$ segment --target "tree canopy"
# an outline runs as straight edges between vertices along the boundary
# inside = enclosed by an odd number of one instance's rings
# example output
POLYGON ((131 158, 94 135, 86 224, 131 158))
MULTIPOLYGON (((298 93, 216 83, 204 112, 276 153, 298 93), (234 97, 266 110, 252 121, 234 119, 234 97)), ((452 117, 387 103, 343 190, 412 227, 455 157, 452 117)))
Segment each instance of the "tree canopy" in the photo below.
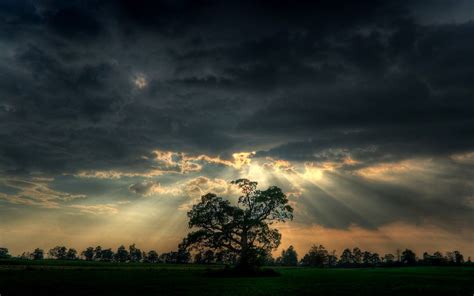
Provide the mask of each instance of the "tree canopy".
POLYGON ((224 250, 236 255, 238 259, 237 266, 243 269, 247 269, 258 266, 260 258, 272 250, 276 249, 280 245, 281 235, 278 230, 270 227, 276 222, 284 222, 293 218, 293 208, 289 205, 287 196, 277 186, 272 186, 265 190, 257 190, 257 183, 246 179, 240 179, 230 182, 239 188, 242 194, 235 205, 229 201, 212 193, 204 195, 199 203, 193 206, 192 210, 188 212, 189 222, 189 227, 197 230, 188 234, 186 241, 187 245, 199 249, 212 249, 218 251, 224 250))

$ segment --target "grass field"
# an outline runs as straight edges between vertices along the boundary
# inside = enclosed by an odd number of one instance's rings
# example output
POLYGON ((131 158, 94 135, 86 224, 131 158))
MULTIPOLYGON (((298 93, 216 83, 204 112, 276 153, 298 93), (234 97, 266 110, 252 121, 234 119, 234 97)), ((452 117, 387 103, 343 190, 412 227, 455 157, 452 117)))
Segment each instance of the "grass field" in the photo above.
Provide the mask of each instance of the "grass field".
POLYGON ((37 262, 8 260, 10 261, 0 261, 0 296, 21 295, 247 295, 402 295, 465 295, 472 296, 474 292, 474 267, 422 267, 362 269, 323 269, 301 268, 275 268, 282 276, 262 278, 222 278, 210 277, 206 271, 208 267, 192 265, 126 264, 77 261, 79 262, 70 262, 46 260, 37 262))

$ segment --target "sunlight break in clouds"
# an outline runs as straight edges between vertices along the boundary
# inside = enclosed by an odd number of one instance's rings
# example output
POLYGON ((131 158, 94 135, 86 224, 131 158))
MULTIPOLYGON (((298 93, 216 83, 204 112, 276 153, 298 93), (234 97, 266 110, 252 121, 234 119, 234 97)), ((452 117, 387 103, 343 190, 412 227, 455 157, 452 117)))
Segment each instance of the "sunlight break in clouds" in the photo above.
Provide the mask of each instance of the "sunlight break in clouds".
POLYGON ((474 165, 474 152, 467 152, 465 153, 461 153, 452 155, 451 158, 452 159, 455 161, 463 164, 474 165))
POLYGON ((194 172, 198 172, 202 170, 203 164, 216 164, 238 169, 251 163, 251 159, 255 154, 255 152, 243 152, 233 153, 231 160, 222 159, 218 156, 214 157, 202 154, 194 156, 186 153, 170 151, 154 150, 152 153, 153 157, 142 156, 142 159, 149 160, 151 161, 147 167, 143 167, 142 171, 125 171, 121 170, 93 171, 80 171, 74 176, 86 178, 111 179, 118 179, 122 177, 141 177, 150 178, 160 176, 166 174, 186 174, 194 172))

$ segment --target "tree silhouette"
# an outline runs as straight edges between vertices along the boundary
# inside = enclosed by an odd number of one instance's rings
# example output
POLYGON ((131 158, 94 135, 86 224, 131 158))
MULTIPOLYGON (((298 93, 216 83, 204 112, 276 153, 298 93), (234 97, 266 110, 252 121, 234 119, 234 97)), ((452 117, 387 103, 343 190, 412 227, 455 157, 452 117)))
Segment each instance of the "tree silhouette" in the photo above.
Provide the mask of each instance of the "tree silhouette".
POLYGON ((33 252, 32 254, 31 252, 31 256, 33 260, 40 260, 44 259, 44 250, 39 248, 36 248, 33 252))
POLYGON ((329 255, 328 251, 323 247, 325 246, 319 245, 320 246, 313 245, 310 249, 308 253, 302 258, 301 263, 305 266, 322 267, 326 265, 329 265, 329 255))
POLYGON ((454 256, 455 264, 460 264, 464 263, 464 256, 458 251, 454 251, 454 256))
POLYGON ((432 255, 430 259, 432 260, 435 265, 440 265, 446 261, 446 260, 443 256, 441 252, 437 251, 432 255))
POLYGON ((166 263, 176 263, 177 252, 168 252, 166 253, 162 253, 159 257, 161 262, 166 263))
POLYGON ((102 248, 101 246, 97 246, 94 250, 94 258, 95 260, 99 260, 99 262, 102 258, 102 248))
POLYGON ((346 266, 350 265, 354 263, 353 261, 353 257, 352 253, 350 249, 346 248, 347 249, 344 249, 340 257, 340 259, 339 261, 341 265, 345 265, 346 266))
POLYGON ((406 264, 410 264, 411 265, 416 263, 416 255, 413 251, 409 249, 404 249, 406 250, 402 252, 401 258, 401 262, 406 264))
POLYGON ((328 265, 331 266, 336 266, 337 264, 337 259, 336 252, 334 249, 328 256, 328 265))
POLYGON ((135 244, 133 244, 129 246, 129 257, 131 262, 140 262, 142 259, 142 254, 141 250, 137 248, 135 244))
POLYGON ((379 254, 377 253, 372 253, 368 251, 364 251, 363 254, 363 261, 364 265, 369 266, 375 266, 379 264, 380 264, 381 260, 379 254))
POLYGON ((109 248, 101 251, 101 261, 105 261, 108 262, 113 261, 114 257, 114 255, 113 251, 109 248))
POLYGON ((145 261, 145 262, 150 263, 157 263, 159 260, 159 256, 157 252, 153 250, 151 250, 146 254, 145 261))
POLYGON ((90 247, 86 248, 86 250, 82 251, 81 255, 85 258, 85 260, 89 261, 93 260, 94 256, 94 249, 93 247, 90 247))
POLYGON ((198 228, 189 234, 186 240, 188 247, 207 248, 219 251, 225 250, 236 255, 238 259, 237 268, 244 270, 255 269, 259 264, 259 258, 280 245, 281 234, 277 230, 270 227, 274 222, 283 222, 293 217, 293 209, 288 203, 288 199, 279 187, 272 186, 262 191, 257 189, 257 183, 246 179, 239 179, 230 183, 238 186, 242 193, 237 205, 233 205, 228 201, 212 193, 202 196, 201 201, 192 208, 188 213, 190 228, 198 228))
POLYGON ((385 263, 390 264, 394 262, 395 261, 395 257, 394 255, 389 253, 390 254, 385 254, 383 257, 384 264, 385 263))
POLYGON ((60 260, 64 260, 67 259, 67 248, 64 246, 56 246, 48 251, 49 256, 56 259, 60 260))
POLYGON ((352 249, 352 262, 356 264, 362 264, 363 254, 360 248, 356 247, 352 249))
POLYGON ((10 258, 9 252, 8 248, 0 247, 0 259, 5 259, 10 258))
POLYGON ((298 257, 297 253, 292 245, 290 245, 287 250, 283 250, 280 258, 277 259, 278 263, 284 266, 297 266, 298 262, 298 257))
POLYGON ((69 249, 68 250, 66 254, 66 259, 69 260, 76 260, 77 258, 77 251, 75 249, 71 248, 69 249))
POLYGON ((115 260, 119 262, 125 262, 129 260, 129 254, 125 246, 121 245, 120 248, 119 246, 115 255, 115 260))

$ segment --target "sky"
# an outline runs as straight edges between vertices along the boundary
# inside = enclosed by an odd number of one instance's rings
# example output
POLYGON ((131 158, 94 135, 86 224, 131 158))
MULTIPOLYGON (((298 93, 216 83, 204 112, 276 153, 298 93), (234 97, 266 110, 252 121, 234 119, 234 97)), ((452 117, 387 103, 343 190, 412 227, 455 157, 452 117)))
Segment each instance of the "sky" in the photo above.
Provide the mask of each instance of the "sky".
POLYGON ((301 256, 313 244, 323 244, 328 250, 358 247, 383 254, 410 247, 418 253, 459 250, 467 256, 474 256, 474 1, 431 0, 291 1, 275 0, 235 1, 193 0, 163 1, 127 0, 117 1, 80 0, 62 1, 0 0, 0 243, 14 254, 61 245, 82 249, 88 246, 116 247, 133 243, 144 250, 172 251, 188 231, 186 212, 206 193, 212 192, 235 201, 236 190, 229 182, 240 177, 257 181, 262 189, 275 184, 283 189, 295 209, 294 220, 277 226, 283 234, 281 248, 293 244, 301 256))

